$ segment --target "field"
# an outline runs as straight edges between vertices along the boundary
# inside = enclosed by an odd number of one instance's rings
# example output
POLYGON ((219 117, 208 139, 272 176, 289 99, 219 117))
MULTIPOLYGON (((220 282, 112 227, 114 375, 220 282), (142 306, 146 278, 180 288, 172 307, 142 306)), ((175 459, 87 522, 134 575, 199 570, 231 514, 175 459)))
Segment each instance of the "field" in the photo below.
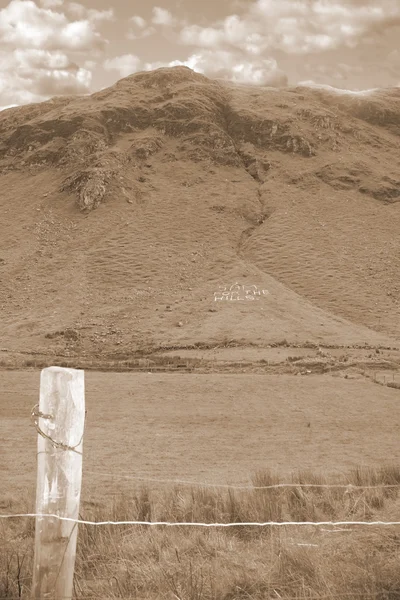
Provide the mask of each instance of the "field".
MULTIPOLYGON (((218 522, 281 520, 399 520, 398 488, 359 490, 328 488, 257 490, 224 489, 217 485, 266 485, 277 482, 334 483, 361 485, 400 484, 398 431, 400 423, 398 390, 378 385, 367 379, 346 379, 325 375, 298 377, 289 375, 112 373, 85 373, 87 410, 81 517, 96 520, 156 520, 218 522), (165 480, 215 485, 209 487, 169 483, 165 480)), ((399 558, 400 540, 397 527, 334 528, 282 527, 276 530, 237 526, 231 529, 116 527, 79 526, 75 597, 102 600, 109 598, 203 600, 238 600, 244 598, 344 598, 351 594, 361 598, 400 598, 399 558)), ((1 371, 0 428, 2 443, 0 513, 29 511, 34 508, 36 432, 29 422, 30 410, 38 400, 39 371, 1 371)), ((0 597, 28 597, 31 574, 33 519, 2 522, 0 597)))
MULTIPOLYGON (((298 377, 288 375, 196 374, 99 373, 86 372, 87 428, 84 441, 84 482, 86 492, 99 485, 103 492, 123 483, 118 477, 130 474, 134 476, 167 479, 181 479, 204 483, 248 484, 250 474, 259 469, 271 469, 283 476, 296 469, 311 469, 316 473, 340 472, 361 464, 372 466, 400 459, 399 431, 400 427, 399 390, 377 385, 367 380, 347 380, 325 375, 298 377), (114 476, 104 478, 91 472, 100 471, 114 476)), ((36 460, 36 432, 29 420, 31 407, 38 402, 39 371, 2 371, 1 375, 1 417, 0 434, 3 441, 2 479, 7 490, 22 487, 34 488, 36 460), (15 455, 20 468, 15 469, 15 455)))

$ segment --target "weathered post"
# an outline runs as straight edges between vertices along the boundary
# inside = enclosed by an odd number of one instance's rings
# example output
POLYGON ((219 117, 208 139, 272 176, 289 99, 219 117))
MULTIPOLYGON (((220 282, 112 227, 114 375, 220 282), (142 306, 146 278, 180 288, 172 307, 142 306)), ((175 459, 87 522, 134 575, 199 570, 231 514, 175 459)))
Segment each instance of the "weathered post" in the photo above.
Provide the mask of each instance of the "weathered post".
POLYGON ((82 471, 82 446, 85 416, 84 371, 75 369, 52 366, 41 370, 39 410, 32 413, 38 433, 37 489, 36 494, 36 513, 41 516, 36 516, 33 576, 31 594, 32 600, 48 598, 52 600, 67 599, 72 598, 77 532, 77 523, 63 520, 48 515, 78 519, 79 511, 82 471))

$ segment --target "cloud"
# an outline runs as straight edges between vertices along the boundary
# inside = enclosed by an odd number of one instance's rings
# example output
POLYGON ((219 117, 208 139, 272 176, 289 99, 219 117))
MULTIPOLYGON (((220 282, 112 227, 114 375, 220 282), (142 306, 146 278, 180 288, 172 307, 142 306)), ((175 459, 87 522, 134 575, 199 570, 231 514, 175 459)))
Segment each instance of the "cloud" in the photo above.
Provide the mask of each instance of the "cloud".
POLYGON ((153 27, 149 27, 139 33, 135 33, 135 32, 131 30, 127 33, 126 37, 131 40, 133 40, 142 39, 150 36, 155 34, 157 30, 153 27))
POLYGON ((158 7, 153 7, 151 21, 152 25, 148 25, 145 19, 136 15, 130 18, 129 21, 132 25, 132 27, 127 34, 127 38, 131 40, 135 40, 144 38, 154 34, 157 32, 157 27, 171 27, 177 24, 178 22, 168 10, 158 7))
POLYGON ((78 66, 63 53, 36 49, 19 49, 12 52, 0 52, 0 105, 17 105, 43 101, 52 96, 62 95, 89 94, 92 75, 90 70, 78 66))
POLYGON ((66 6, 67 10, 75 17, 79 19, 86 19, 92 22, 99 21, 110 21, 115 19, 113 9, 101 10, 93 9, 89 9, 79 3, 75 2, 69 2, 66 6))
POLYGON ((70 60, 67 55, 61 52, 51 52, 37 49, 25 50, 18 49, 14 51, 14 61, 19 69, 26 70, 26 69, 59 70, 65 70, 70 67, 75 68, 76 66, 70 60))
POLYGON ((0 106, 0 111, 1 111, 5 110, 9 108, 13 108, 19 106, 16 104, 9 104, 11 105, 0 106))
POLYGON ((125 77, 139 70, 141 63, 140 59, 136 55, 130 54, 127 54, 119 56, 107 60, 103 63, 103 67, 107 70, 117 70, 121 77, 125 77))
POLYGON ((70 22, 64 13, 37 6, 32 0, 12 0, 5 8, 0 10, 0 44, 15 47, 28 48, 86 51, 96 49, 104 49, 106 41, 96 29, 95 22, 98 18, 99 11, 88 13, 87 18, 70 22))
POLYGON ((87 9, 78 3, 73 2, 65 4, 59 0, 42 0, 37 4, 31 0, 11 0, 7 6, 0 10, 0 106, 24 104, 43 101, 54 95, 64 95, 87 94, 91 92, 92 70, 96 64, 94 60, 107 45, 107 41, 97 30, 97 23, 114 18, 112 10, 87 9), (77 56, 85 63, 82 67, 77 64, 77 56))
POLYGON ((40 3, 42 7, 46 9, 49 8, 53 8, 58 7, 63 5, 63 0, 40 0, 40 3))
POLYGON ((128 39, 133 40, 142 39, 154 34, 157 30, 155 28, 147 24, 145 19, 139 16, 134 16, 129 19, 129 22, 133 24, 133 28, 129 29, 129 30, 126 36, 128 39))
POLYGON ((83 62, 83 68, 84 68, 90 71, 94 71, 92 70, 97 66, 97 62, 93 60, 88 59, 83 62))
POLYGON ((140 16, 134 16, 130 18, 130 21, 136 25, 139 29, 144 29, 146 26, 146 20, 140 16))
POLYGON ((350 77, 359 76, 363 75, 365 71, 363 66, 359 65, 351 65, 344 63, 334 61, 333 63, 311 64, 307 62, 303 64, 303 72, 311 75, 313 81, 321 79, 326 81, 326 78, 337 80, 346 80, 350 77))
POLYGON ((278 67, 277 63, 274 59, 266 58, 250 59, 242 54, 229 52, 222 50, 215 51, 207 50, 202 50, 197 53, 191 55, 187 60, 181 61, 178 60, 167 63, 160 62, 154 63, 146 63, 143 68, 146 70, 151 70, 156 68, 183 65, 212 78, 217 78, 245 84, 270 86, 275 87, 285 86, 287 83, 287 77, 278 67))
POLYGON ((158 7, 153 7, 152 11, 153 15, 152 19, 152 23, 156 25, 160 25, 171 26, 175 24, 176 20, 168 10, 158 7))
POLYGON ((327 84, 319 84, 312 80, 304 81, 298 83, 297 85, 303 87, 310 87, 316 89, 320 89, 341 95, 362 96, 369 96, 373 94, 377 91, 379 91, 379 88, 374 88, 363 90, 352 90, 337 88, 327 84))
POLYGON ((242 15, 232 14, 206 28, 195 24, 183 27, 180 32, 180 41, 184 44, 209 48, 235 47, 254 55, 259 55, 267 51, 278 50, 297 54, 323 51, 344 47, 353 48, 369 36, 400 24, 400 3, 396 0, 362 0, 351 3, 347 0, 279 0, 257 0, 244 7, 244 11, 242 15))

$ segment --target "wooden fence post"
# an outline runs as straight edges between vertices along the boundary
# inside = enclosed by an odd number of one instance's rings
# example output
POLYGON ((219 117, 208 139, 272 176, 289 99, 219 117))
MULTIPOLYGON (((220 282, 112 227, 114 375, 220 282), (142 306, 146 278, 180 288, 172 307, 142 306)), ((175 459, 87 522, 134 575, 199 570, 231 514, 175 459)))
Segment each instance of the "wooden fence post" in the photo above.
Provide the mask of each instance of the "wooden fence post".
MULTIPOLYGON (((78 520, 82 474, 82 445, 85 416, 84 371, 75 369, 53 366, 41 370, 39 410, 33 413, 38 434, 37 488, 36 495, 36 513, 42 515, 54 515, 78 520)), ((49 516, 36 516, 33 576, 31 592, 31 600, 47 598, 55 600, 72 598, 77 532, 77 523, 62 520, 49 516)))

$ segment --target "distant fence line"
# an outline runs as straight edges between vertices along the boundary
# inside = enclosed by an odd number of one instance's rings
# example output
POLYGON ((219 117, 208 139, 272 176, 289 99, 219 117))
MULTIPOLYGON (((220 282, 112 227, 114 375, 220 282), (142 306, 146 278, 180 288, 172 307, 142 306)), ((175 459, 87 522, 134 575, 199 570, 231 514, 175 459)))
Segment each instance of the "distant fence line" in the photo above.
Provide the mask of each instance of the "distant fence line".
POLYGON ((290 483, 280 483, 263 486, 249 485, 219 484, 204 482, 200 482, 184 480, 161 479, 136 476, 122 474, 108 473, 97 471, 86 470, 85 473, 112 478, 121 478, 129 480, 136 480, 146 482, 164 483, 170 485, 181 485, 185 486, 219 488, 243 490, 261 490, 283 488, 318 488, 344 489, 350 492, 353 490, 378 489, 389 488, 400 488, 400 483, 394 484, 385 484, 360 486, 349 483, 347 484, 328 484, 316 483, 312 484, 292 482, 290 483))

